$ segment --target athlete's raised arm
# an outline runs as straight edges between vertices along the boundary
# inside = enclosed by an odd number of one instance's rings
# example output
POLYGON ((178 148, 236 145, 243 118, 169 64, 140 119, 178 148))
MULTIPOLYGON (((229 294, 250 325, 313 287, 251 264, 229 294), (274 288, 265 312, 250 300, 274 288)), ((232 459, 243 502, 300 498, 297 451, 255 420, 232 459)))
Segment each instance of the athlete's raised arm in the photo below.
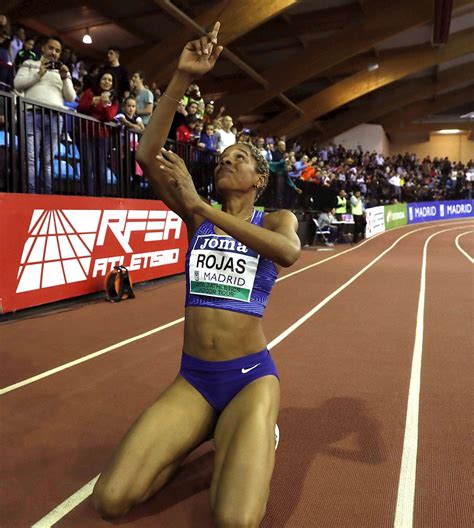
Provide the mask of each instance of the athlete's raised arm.
POLYGON ((187 43, 181 54, 178 66, 165 92, 161 98, 141 139, 137 155, 137 159, 144 171, 145 176, 149 179, 159 197, 164 201, 167 206, 178 214, 186 221, 191 221, 193 214, 186 207, 175 187, 171 177, 160 169, 160 164, 156 158, 166 141, 176 109, 187 88, 195 78, 202 76, 213 68, 223 48, 217 45, 217 41, 220 23, 216 22, 211 32, 205 37, 187 43))

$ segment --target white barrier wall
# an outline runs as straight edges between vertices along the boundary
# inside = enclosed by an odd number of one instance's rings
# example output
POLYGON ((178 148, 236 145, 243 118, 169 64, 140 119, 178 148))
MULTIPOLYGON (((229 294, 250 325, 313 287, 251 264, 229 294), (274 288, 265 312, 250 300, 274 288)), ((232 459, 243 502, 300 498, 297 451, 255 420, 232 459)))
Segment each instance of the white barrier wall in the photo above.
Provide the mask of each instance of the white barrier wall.
POLYGON ((347 149, 357 149, 359 145, 365 151, 382 153, 384 156, 389 155, 390 149, 388 139, 382 126, 370 124, 361 124, 335 137, 333 141, 336 145, 340 144, 347 149))
POLYGON ((366 219, 367 223, 366 228, 366 237, 368 238, 385 230, 384 215, 384 206, 376 206, 378 207, 373 207, 366 210, 366 219))

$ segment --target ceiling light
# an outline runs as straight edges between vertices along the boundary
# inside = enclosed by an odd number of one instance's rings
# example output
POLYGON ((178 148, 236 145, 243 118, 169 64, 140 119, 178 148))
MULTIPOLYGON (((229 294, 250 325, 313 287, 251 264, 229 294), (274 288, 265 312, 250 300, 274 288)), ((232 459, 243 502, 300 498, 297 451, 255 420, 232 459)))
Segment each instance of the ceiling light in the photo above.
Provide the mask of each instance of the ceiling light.
POLYGON ((462 130, 458 129, 440 129, 442 130, 438 130, 437 133, 442 134, 458 134, 462 132, 462 130))
POLYGON ((370 72, 377 70, 379 68, 379 64, 377 63, 370 63, 367 68, 370 72))
POLYGON ((460 116, 461 119, 474 119, 474 112, 470 112, 466 114, 460 116))
POLYGON ((87 28, 82 40, 83 43, 86 44, 92 44, 92 40, 89 29, 87 28))

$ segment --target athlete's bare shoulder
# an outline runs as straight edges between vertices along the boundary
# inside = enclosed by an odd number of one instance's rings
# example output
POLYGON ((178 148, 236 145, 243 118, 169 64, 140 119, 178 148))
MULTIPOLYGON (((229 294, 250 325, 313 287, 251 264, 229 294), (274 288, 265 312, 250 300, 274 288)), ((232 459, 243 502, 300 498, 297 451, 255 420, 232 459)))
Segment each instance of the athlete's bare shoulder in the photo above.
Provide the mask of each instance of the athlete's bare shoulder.
POLYGON ((288 210, 284 209, 265 214, 263 221, 263 227, 268 229, 274 231, 278 230, 282 228, 289 228, 293 229, 297 232, 298 225, 298 221, 294 213, 288 210))

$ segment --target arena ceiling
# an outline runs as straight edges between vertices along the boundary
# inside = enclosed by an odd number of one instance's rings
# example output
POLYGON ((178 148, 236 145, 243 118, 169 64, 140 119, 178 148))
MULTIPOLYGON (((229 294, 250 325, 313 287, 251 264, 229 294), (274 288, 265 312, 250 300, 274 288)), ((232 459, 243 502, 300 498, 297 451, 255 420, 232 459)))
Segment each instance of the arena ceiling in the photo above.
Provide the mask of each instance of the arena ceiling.
POLYGON ((57 33, 80 55, 86 55, 98 61, 104 61, 107 45, 118 44, 123 50, 122 62, 131 70, 144 70, 149 81, 165 88, 185 41, 200 35, 218 19, 222 24, 220 40, 226 49, 212 73, 198 82, 206 98, 224 104, 229 113, 242 123, 266 133, 323 142, 361 123, 367 122, 382 124, 389 135, 426 135, 434 129, 455 127, 472 131, 474 121, 459 117, 474 110, 474 1, 460 0, 236 0, 91 0, 72 2, 61 0, 23 1, 7 0, 7 14, 14 21, 43 34, 57 33), (87 46, 81 43, 86 28, 92 33, 93 45, 87 46))

